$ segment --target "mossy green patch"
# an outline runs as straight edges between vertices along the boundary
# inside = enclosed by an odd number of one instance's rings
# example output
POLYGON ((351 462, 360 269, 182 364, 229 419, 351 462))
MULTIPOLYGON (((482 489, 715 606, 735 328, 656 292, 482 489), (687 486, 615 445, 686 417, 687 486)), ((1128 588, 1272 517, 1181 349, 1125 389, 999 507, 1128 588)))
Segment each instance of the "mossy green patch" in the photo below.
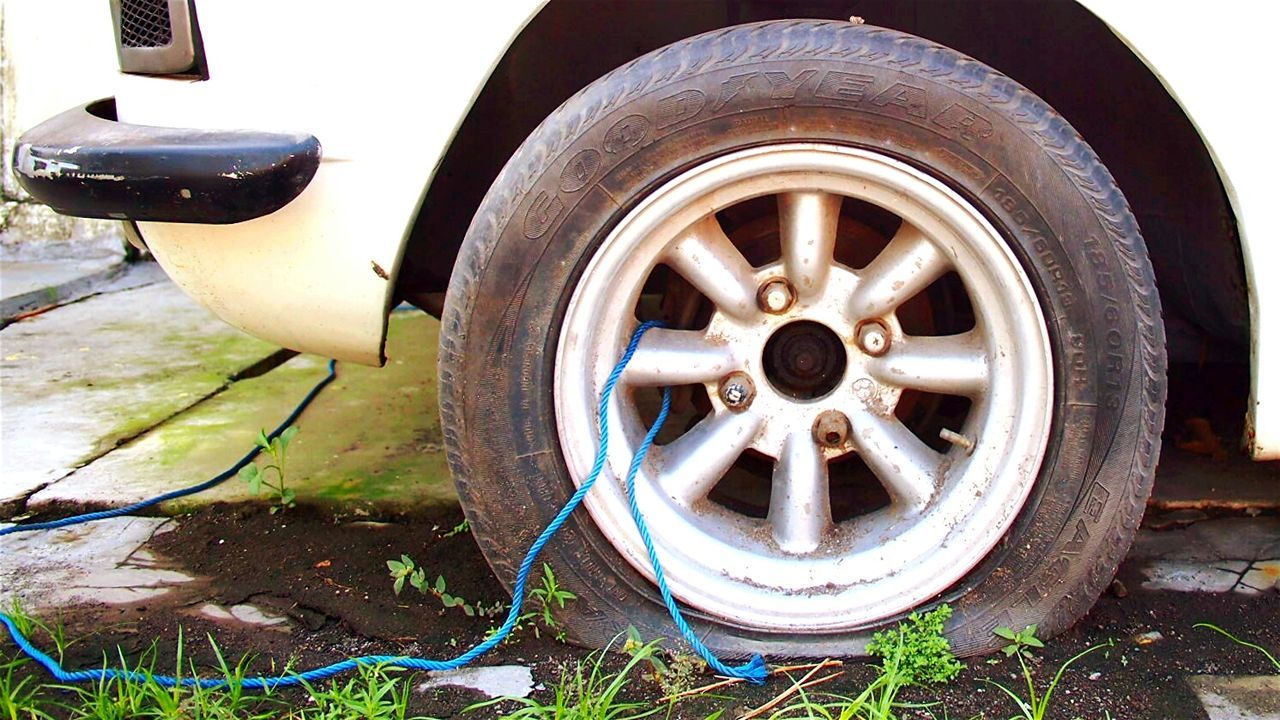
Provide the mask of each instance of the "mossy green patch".
MULTIPOLYGON (((438 322, 424 315, 395 315, 390 323, 387 366, 375 369, 340 362, 337 379, 324 390, 298 420, 299 433, 288 448, 288 486, 297 492, 297 502, 329 506, 336 510, 393 510, 457 504, 443 450, 437 408, 436 357, 438 322)), ((127 502, 199 482, 227 468, 252 447, 253 437, 260 428, 273 429, 326 372, 324 358, 300 355, 261 376, 234 382, 229 388, 114 451, 46 491, 70 499, 127 502)), ((164 510, 178 513, 213 501, 256 501, 244 483, 234 478, 207 492, 167 504, 164 510)))

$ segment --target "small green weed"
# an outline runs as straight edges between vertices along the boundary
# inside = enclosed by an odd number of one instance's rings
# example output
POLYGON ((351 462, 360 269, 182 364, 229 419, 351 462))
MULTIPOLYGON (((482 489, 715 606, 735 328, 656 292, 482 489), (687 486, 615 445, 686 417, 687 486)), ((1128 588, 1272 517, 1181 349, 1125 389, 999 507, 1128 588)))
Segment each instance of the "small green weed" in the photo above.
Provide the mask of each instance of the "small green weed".
POLYGON ((164 687, 156 680, 155 657, 158 646, 154 643, 136 663, 130 664, 118 648, 116 663, 109 662, 105 655, 102 668, 132 671, 136 677, 103 678, 89 685, 53 686, 76 701, 63 704, 72 720, 106 720, 147 717, 169 720, 184 720, 188 718, 264 720, 276 717, 282 704, 268 691, 261 694, 249 694, 244 691, 243 681, 249 674, 250 658, 246 657, 234 666, 229 665, 211 637, 209 641, 218 662, 217 668, 202 675, 197 666, 186 658, 184 637, 180 630, 176 648, 173 677, 216 677, 226 681, 226 686, 215 689, 192 687, 164 687))
POLYGON ((286 486, 286 460, 287 448, 300 429, 295 426, 287 428, 277 437, 269 439, 265 430, 260 430, 255 439, 255 444, 262 450, 268 453, 271 459, 270 463, 262 467, 252 463, 241 469, 238 474, 247 484, 252 494, 257 495, 266 487, 273 502, 270 512, 273 514, 295 506, 295 492, 286 486), (274 481, 268 473, 274 471, 274 481))
MULTIPOLYGON (((555 616, 555 609, 563 609, 568 601, 577 600, 576 595, 560 586, 549 564, 544 563, 540 586, 531 590, 530 595, 539 601, 538 609, 521 614, 517 619, 512 631, 505 642, 514 642, 520 632, 530 628, 536 637, 540 638, 544 630, 552 633, 555 640, 563 643, 566 639, 566 634, 561 623, 555 616)), ((499 626, 495 625, 489 628, 488 635, 492 635, 498 631, 499 626)))
POLYGON ((505 608, 504 604, 499 602, 488 605, 470 602, 461 597, 451 594, 447 590, 447 584, 443 576, 437 575, 433 583, 428 582, 425 569, 420 567, 407 555, 402 554, 399 560, 388 560, 386 564, 393 580, 393 590, 396 595, 400 594, 406 582, 422 594, 435 596, 446 610, 455 607, 460 608, 469 617, 493 617, 501 613, 505 608))
POLYGON ((468 519, 464 518, 461 522, 456 525, 450 530, 441 535, 441 538, 450 538, 470 531, 470 524, 468 519))
POLYGON ((1113 646, 1112 642, 1092 646, 1070 658, 1058 668, 1052 680, 1042 695, 1038 694, 1028 660, 1034 657, 1031 649, 1044 647, 1044 643, 1035 637, 1037 628, 1034 624, 1018 632, 1005 628, 996 628, 993 632, 998 636, 1011 642, 1002 650, 1008 656, 1017 657, 1027 688, 1027 697, 1022 697, 1001 683, 984 679, 986 683, 993 685, 1003 692, 1014 702, 1019 714, 1014 716, 1014 720, 1043 720, 1047 717, 1053 694, 1067 669, 1078 660, 1099 649, 1113 646))
POLYGON ((927 710, 937 704, 912 704, 899 702, 898 695, 907 688, 946 683, 955 677, 964 666, 955 658, 943 633, 943 626, 953 612, 947 604, 926 613, 913 613, 895 627, 875 634, 867 648, 870 654, 881 659, 876 678, 856 696, 822 694, 828 701, 820 702, 806 693, 802 685, 797 690, 800 699, 774 712, 769 718, 821 718, 825 720, 896 720, 900 709, 927 710))
POLYGON ((1015 633, 1010 628, 998 627, 992 633, 1011 642, 1000 650, 1008 657, 1018 654, 1029 659, 1033 658, 1032 648, 1040 649, 1045 647, 1044 643, 1036 637, 1037 625, 1032 624, 1015 633))
POLYGON ((874 634, 867 648, 871 655, 882 658, 881 673, 893 677, 902 687, 947 682, 960 673, 964 666, 954 657, 942 628, 953 612, 948 605, 943 605, 925 614, 912 613, 894 628, 874 634))
POLYGON ((1209 623, 1196 623, 1192 628, 1206 628, 1216 632, 1226 637, 1234 643, 1243 647, 1247 647, 1258 651, 1263 654, 1274 667, 1279 674, 1280 672, 1280 660, 1268 650, 1262 646, 1239 638, 1219 626, 1209 623))
MULTIPOLYGON (((362 665, 355 676, 342 683, 333 680, 325 687, 318 688, 310 685, 305 685, 314 708, 301 711, 294 715, 298 720, 346 720, 353 718, 368 720, 408 720, 407 709, 413 687, 412 678, 402 675, 402 669, 383 665, 362 665)), ((416 720, 426 720, 424 716, 415 716, 416 720)))
POLYGON ((54 655, 59 662, 63 660, 65 651, 69 644, 66 636, 65 629, 60 622, 47 623, 29 613, 16 597, 11 600, 10 606, 6 613, 18 628, 21 633, 29 638, 39 633, 43 633, 53 643, 54 655))
MULTIPOLYGON (((224 686, 212 689, 196 687, 164 687, 157 679, 156 657, 158 645, 154 644, 133 663, 117 648, 114 661, 104 655, 103 669, 129 670, 134 676, 105 678, 92 683, 72 686, 41 684, 24 672, 27 662, 23 657, 0 662, 0 720, 52 720, 56 717, 72 720, 131 720, 138 717, 170 720, 345 720, 356 717, 368 720, 407 720, 414 678, 397 669, 374 665, 361 667, 354 676, 315 685, 304 685, 305 694, 299 695, 304 704, 293 707, 273 691, 245 691, 244 680, 252 674, 248 655, 233 665, 227 661, 221 649, 209 638, 215 661, 213 667, 201 668, 187 656, 185 638, 180 630, 172 674, 176 678, 214 678, 226 681, 224 686)), ((61 630, 44 624, 23 612, 14 615, 24 632, 40 631, 61 637, 61 630)))
POLYGON ((635 626, 629 626, 626 632, 626 639, 623 645, 623 651, 632 657, 642 655, 642 660, 649 665, 650 671, 645 676, 657 684, 668 698, 688 693, 694 686, 695 681, 706 670, 706 663, 696 655, 667 651, 660 647, 660 639, 646 643, 635 626))
POLYGON ((15 676, 19 668, 27 664, 23 658, 13 658, 0 663, 0 720, 52 720, 52 716, 45 709, 50 707, 50 702, 45 696, 44 689, 30 676, 19 679, 15 676))
POLYGON ((551 566, 543 562, 543 574, 540 587, 534 588, 530 593, 533 597, 538 599, 540 605, 539 618, 544 627, 555 634, 555 639, 561 642, 565 641, 565 633, 554 614, 555 609, 563 610, 567 602, 578 599, 575 594, 559 586, 551 566))

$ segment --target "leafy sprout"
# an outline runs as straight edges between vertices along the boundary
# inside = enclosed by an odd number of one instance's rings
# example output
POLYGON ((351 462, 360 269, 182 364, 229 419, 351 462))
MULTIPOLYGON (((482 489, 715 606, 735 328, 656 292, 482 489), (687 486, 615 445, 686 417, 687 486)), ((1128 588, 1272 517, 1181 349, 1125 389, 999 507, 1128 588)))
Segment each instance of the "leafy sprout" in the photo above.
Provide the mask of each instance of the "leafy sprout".
POLYGON ((1042 695, 1038 693, 1032 672, 1027 660, 1033 658, 1032 648, 1044 648, 1044 643, 1035 637, 1037 626, 1031 625, 1016 633, 1008 628, 996 628, 993 633, 1011 642, 1001 650, 1008 656, 1017 658, 1027 687, 1027 696, 1023 697, 1001 683, 985 679, 983 680, 999 689, 1013 701, 1019 713, 1015 718, 1019 720, 1043 720, 1047 716, 1053 694, 1067 669, 1073 664, 1085 656, 1104 647, 1112 647, 1112 641, 1090 647, 1070 658, 1060 666, 1042 695))
POLYGON ((286 485, 286 468, 287 448, 300 429, 292 425, 274 438, 268 436, 264 429, 260 429, 255 439, 255 445, 268 454, 271 459, 269 463, 261 467, 252 463, 242 468, 238 473, 239 477, 246 482, 252 494, 259 495, 265 487, 274 503, 269 511, 273 514, 295 506, 296 493, 286 485))

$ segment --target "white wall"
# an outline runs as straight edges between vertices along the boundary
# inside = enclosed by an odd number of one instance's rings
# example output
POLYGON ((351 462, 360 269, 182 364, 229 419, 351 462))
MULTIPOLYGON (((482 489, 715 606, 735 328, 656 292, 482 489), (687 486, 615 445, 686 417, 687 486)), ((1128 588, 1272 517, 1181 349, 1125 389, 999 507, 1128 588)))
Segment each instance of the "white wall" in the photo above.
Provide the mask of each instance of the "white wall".
POLYGON ((57 215, 32 201, 23 193, 12 172, 12 154, 17 137, 26 129, 77 104, 112 95, 118 72, 110 9, 107 0, 0 0, 0 147, 3 153, 3 172, 0 178, 0 259, 7 261, 72 257, 121 250, 120 224, 116 222, 73 219, 57 215))

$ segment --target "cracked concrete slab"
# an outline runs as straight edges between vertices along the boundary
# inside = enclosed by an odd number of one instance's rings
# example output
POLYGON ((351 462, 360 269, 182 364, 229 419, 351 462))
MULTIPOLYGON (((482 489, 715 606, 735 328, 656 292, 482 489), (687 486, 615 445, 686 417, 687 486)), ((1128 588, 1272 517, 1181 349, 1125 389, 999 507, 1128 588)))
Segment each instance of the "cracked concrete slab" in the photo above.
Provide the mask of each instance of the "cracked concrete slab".
POLYGON ((1221 676, 1201 675, 1188 677, 1188 682, 1200 700, 1210 720, 1280 720, 1280 676, 1221 676))
POLYGON ((1257 517, 1227 517, 1195 523, 1184 528, 1158 531, 1143 529, 1139 531, 1130 554, 1130 559, 1175 559, 1206 562, 1226 559, 1257 560, 1280 556, 1280 517, 1261 516, 1257 517))
POLYGON ((1185 527, 1155 531, 1148 529, 1140 530, 1128 558, 1139 562, 1142 573, 1148 578, 1142 583, 1146 589, 1191 592, 1235 592, 1250 594, 1271 591, 1280 577, 1280 517, 1230 517, 1196 522, 1185 527))
POLYGON ((1280 589, 1280 559, 1254 562, 1250 568, 1241 576, 1240 583, 1242 587, 1261 592, 1270 589, 1280 589))
POLYGON ((163 518, 120 517, 59 529, 18 533, 0 537, 0 604, 7 605, 15 599, 30 609, 56 608, 75 603, 96 603, 119 604, 158 597, 194 579, 186 574, 158 566, 151 554, 140 550, 149 539, 173 522, 163 518))
POLYGON ((13 515, 26 497, 118 445, 223 388, 232 377, 280 350, 227 326, 167 282, 100 295, 0 329, 0 385, 4 390, 0 402, 0 518, 13 515))
POLYGON ((1149 578, 1141 584, 1148 590, 1170 590, 1184 592, 1228 592, 1236 588, 1242 577, 1249 567, 1249 563, 1245 561, 1224 561, 1212 563, 1172 560, 1161 560, 1144 567, 1141 572, 1149 578))
MULTIPOLYGON (((341 363, 337 377, 297 421, 300 431, 287 452, 289 480, 300 501, 359 512, 361 507, 419 508, 457 503, 441 443, 436 394, 435 352, 439 323, 424 314, 394 314, 387 344, 388 364, 380 369, 341 363)), ((236 381, 225 391, 154 428, 32 496, 26 506, 36 512, 62 504, 123 505, 208 479, 230 466, 249 449, 259 428, 273 429, 325 373, 326 359, 299 355, 259 377, 236 381)), ((234 477, 213 490, 166 504, 163 511, 176 512, 212 502, 253 500, 245 484, 234 477)))
POLYGON ((212 603, 207 603, 199 608, 198 614, 214 620, 226 623, 240 623, 246 625, 286 632, 290 630, 287 618, 270 613, 250 604, 237 604, 228 608, 212 603))

